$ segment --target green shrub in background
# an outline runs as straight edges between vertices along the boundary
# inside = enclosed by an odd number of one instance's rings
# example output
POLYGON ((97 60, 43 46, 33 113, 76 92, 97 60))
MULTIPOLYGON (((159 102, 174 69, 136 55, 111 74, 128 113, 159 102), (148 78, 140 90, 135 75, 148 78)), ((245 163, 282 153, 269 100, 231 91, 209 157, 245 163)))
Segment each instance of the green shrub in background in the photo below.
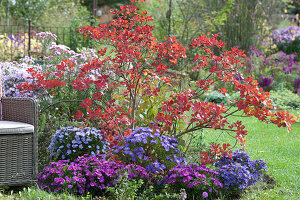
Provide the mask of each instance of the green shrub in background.
MULTIPOLYGON (((9 3, 0 3, 0 11, 4 11, 4 13, 0 13, 1 18, 0 19, 1 24, 3 24, 2 19, 6 19, 4 24, 8 26, 3 26, 0 31, 0 52, 1 52, 3 40, 2 38, 20 31, 27 32, 29 20, 31 20, 31 30, 40 32, 41 31, 46 31, 54 33, 58 36, 57 41, 58 44, 63 44, 70 47, 73 50, 77 52, 84 47, 91 47, 92 43, 90 39, 83 40, 83 35, 79 34, 76 28, 87 25, 91 25, 91 23, 97 24, 91 12, 77 0, 21 0, 13 2, 14 1, 4 0, 9 3)), ((7 54, 15 53, 20 53, 21 50, 26 51, 27 56, 28 41, 21 40, 21 43, 14 38, 13 42, 14 46, 8 43, 8 47, 12 46, 14 47, 4 51, 7 54)), ((31 46, 31 50, 34 52, 35 46, 31 46)), ((25 52, 21 53, 24 57, 25 52)), ((0 55, 0 59, 4 56, 0 55)), ((35 39, 30 42, 33 43, 35 39)))
POLYGON ((224 95, 218 92, 218 91, 214 91, 210 93, 206 96, 206 97, 205 101, 209 102, 213 102, 217 104, 224 104, 228 103, 229 97, 229 95, 225 94, 227 95, 224 95))
MULTIPOLYGON (((290 90, 285 88, 278 90, 271 90, 270 92, 272 103, 272 105, 277 107, 278 110, 299 109, 300 109, 300 97, 298 94, 294 93, 290 90)), ((234 101, 239 99, 240 97, 239 92, 232 93, 229 97, 229 95, 224 96, 216 91, 214 91, 208 95, 206 101, 209 101, 225 103, 229 101, 234 101)))
MULTIPOLYGON (((51 1, 47 10, 41 18, 38 23, 39 26, 46 27, 66 27, 66 29, 59 33, 55 33, 58 35, 57 41, 60 45, 63 41, 65 45, 69 47, 76 52, 84 47, 90 47, 91 43, 91 40, 86 38, 87 39, 83 40, 83 36, 76 31, 77 28, 86 25, 90 25, 94 20, 92 16, 91 12, 88 11, 86 7, 81 5, 80 3, 76 3, 73 1, 66 2, 56 1, 51 1)), ((62 29, 56 30, 61 31, 62 29)))
POLYGON ((153 24, 156 28, 154 34, 159 40, 163 40, 168 35, 176 36, 183 45, 188 45, 188 41, 195 36, 204 33, 221 33, 221 37, 228 45, 228 47, 239 46, 243 49, 248 49, 250 45, 255 45, 255 36, 259 35, 266 30, 264 30, 267 25, 272 25, 271 20, 269 16, 280 13, 283 6, 286 5, 286 0, 266 0, 262 1, 258 0, 196 0, 174 1, 170 4, 169 1, 155 0, 139 4, 141 10, 147 9, 153 16, 153 24))
POLYGON ((281 89, 283 90, 271 91, 270 92, 272 101, 274 106, 277 106, 277 109, 300 109, 300 97, 299 95, 294 93, 287 89, 281 89))
POLYGON ((47 5, 49 5, 49 0, 48 1, 44 0, 19 0, 15 1, 5 0, 4 1, 0 1, 0 10, 5 10, 5 12, 0 14, 1 15, 6 18, 6 23, 8 23, 11 21, 15 21, 23 23, 26 23, 30 19, 33 24, 37 24, 36 23, 46 11, 47 9, 47 5))
POLYGON ((267 41, 261 42, 266 39, 265 37, 269 35, 269 32, 276 23, 273 22, 274 18, 269 16, 277 15, 278 13, 282 13, 283 8, 286 6, 287 0, 263 0, 265 1, 257 0, 235 0, 232 8, 230 13, 228 14, 226 22, 221 31, 224 37, 223 40, 227 43, 228 47, 239 46, 243 49, 248 50, 250 46, 256 44, 259 39, 261 43, 260 45, 264 46, 267 41))

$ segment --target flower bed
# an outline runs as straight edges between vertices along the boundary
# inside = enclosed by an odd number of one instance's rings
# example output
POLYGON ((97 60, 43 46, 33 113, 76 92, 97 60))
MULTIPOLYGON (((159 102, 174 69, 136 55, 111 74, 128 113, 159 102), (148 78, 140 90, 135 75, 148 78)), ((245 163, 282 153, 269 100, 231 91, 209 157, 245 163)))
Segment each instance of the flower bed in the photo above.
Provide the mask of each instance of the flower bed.
MULTIPOLYGON (((182 199, 195 199, 216 198, 240 193, 258 181, 266 165, 262 160, 252 161, 248 155, 241 151, 232 152, 224 138, 219 139, 220 144, 212 143, 200 149, 197 163, 187 160, 183 152, 188 152, 191 140, 207 129, 228 133, 234 144, 244 148, 248 132, 240 119, 232 120, 236 112, 242 112, 244 116, 252 117, 268 124, 272 123, 280 127, 286 127, 289 132, 295 119, 286 111, 274 111, 269 93, 258 86, 270 86, 272 78, 263 75, 260 83, 241 71, 241 58, 247 56, 238 48, 232 48, 228 51, 224 50, 225 44, 215 35, 202 35, 192 40, 188 49, 174 37, 169 37, 163 42, 156 40, 152 33, 154 27, 149 25, 152 19, 146 11, 140 12, 136 6, 132 4, 123 6, 113 12, 117 18, 110 24, 101 24, 97 27, 84 26, 78 29, 80 33, 106 45, 85 54, 71 51, 68 47, 47 42, 45 38, 56 39, 49 33, 39 35, 48 45, 48 54, 42 61, 48 64, 37 65, 35 60, 27 70, 29 82, 20 82, 17 89, 35 94, 41 103, 40 117, 41 132, 54 132, 49 149, 55 162, 50 163, 38 176, 38 184, 43 190, 57 192, 67 191, 79 194, 91 194, 101 197, 110 197, 111 187, 118 188, 122 186, 119 179, 123 180, 124 184, 139 183, 147 191, 153 190, 155 194, 159 195, 166 191, 171 193, 182 191, 182 199), (202 72, 206 76, 192 85, 173 86, 166 74, 168 68, 181 66, 187 60, 191 62, 194 72, 202 72), (228 88, 234 88, 238 96, 235 100, 226 100, 226 106, 222 101, 217 103, 205 95, 212 90, 211 96, 226 97, 228 88)), ((143 195, 139 189, 135 188, 136 195, 143 195)), ((292 67, 285 67, 287 74, 292 67)))

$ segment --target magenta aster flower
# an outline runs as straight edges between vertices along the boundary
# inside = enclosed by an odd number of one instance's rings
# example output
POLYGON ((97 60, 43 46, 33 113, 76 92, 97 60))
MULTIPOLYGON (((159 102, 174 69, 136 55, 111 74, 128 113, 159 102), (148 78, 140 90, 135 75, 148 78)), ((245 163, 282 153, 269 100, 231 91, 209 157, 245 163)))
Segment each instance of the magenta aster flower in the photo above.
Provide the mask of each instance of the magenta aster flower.
POLYGON ((267 77, 261 76, 261 81, 259 82, 259 86, 262 87, 266 87, 270 86, 273 82, 274 81, 273 77, 267 77))

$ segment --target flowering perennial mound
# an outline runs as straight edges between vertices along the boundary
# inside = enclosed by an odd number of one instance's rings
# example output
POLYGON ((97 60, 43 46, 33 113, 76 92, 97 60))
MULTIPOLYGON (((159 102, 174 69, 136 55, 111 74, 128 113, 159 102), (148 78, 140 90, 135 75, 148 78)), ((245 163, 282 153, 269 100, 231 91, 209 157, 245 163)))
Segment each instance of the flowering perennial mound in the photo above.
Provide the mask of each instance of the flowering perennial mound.
POLYGON ((247 187, 254 184, 258 181, 262 174, 260 173, 263 171, 267 171, 266 163, 262 159, 251 161, 250 156, 245 152, 238 150, 232 153, 232 158, 223 155, 219 157, 214 165, 219 168, 216 171, 220 180, 221 180, 224 185, 224 189, 230 189, 229 191, 233 192, 237 192, 242 191, 247 187))
POLYGON ((251 46, 250 49, 251 49, 248 53, 250 60, 250 65, 247 70, 248 73, 255 74, 262 70, 263 69, 256 67, 257 62, 262 66, 266 66, 270 68, 274 68, 277 72, 277 68, 282 70, 285 74, 290 74, 294 71, 298 72, 299 70, 298 68, 299 64, 296 60, 297 56, 296 54, 288 54, 282 51, 279 51, 279 52, 268 57, 266 57, 266 54, 262 51, 261 51, 254 46, 251 46))
POLYGON ((197 198, 201 196, 204 198, 215 196, 223 186, 221 182, 215 177, 219 174, 207 168, 203 165, 199 166, 195 164, 188 165, 179 165, 170 170, 166 176, 164 183, 166 184, 170 184, 175 191, 181 189, 179 188, 183 188, 187 191, 188 199, 192 199, 191 195, 195 195, 197 198))
POLYGON ((292 26, 287 27, 282 29, 277 30, 279 29, 273 31, 271 36, 275 44, 282 43, 290 43, 296 39, 297 37, 300 38, 300 27, 292 26))
POLYGON ((261 79, 261 81, 259 81, 259 86, 262 87, 266 87, 270 86, 273 82, 273 80, 274 82, 273 77, 264 77, 262 74, 261 79))
MULTIPOLYGON (((168 137, 162 134, 157 130, 153 131, 151 128, 145 127, 136 127, 132 132, 130 136, 125 137, 123 145, 114 147, 114 153, 118 154, 122 161, 124 161, 127 163, 135 163, 144 167, 149 171, 154 172, 162 171, 166 169, 168 170, 176 165, 185 163, 184 155, 179 152, 177 139, 168 137)), ((120 138, 117 135, 116 139, 120 138)))
POLYGON ((20 92, 21 90, 17 88, 17 85, 28 82, 32 82, 27 80, 28 75, 30 74, 26 71, 29 67, 24 63, 23 64, 19 64, 16 62, 2 62, 4 63, 0 63, 1 73, 4 89, 4 95, 7 97, 25 97, 23 96, 33 97, 34 95, 33 91, 25 92, 27 93, 22 93, 20 92))
POLYGON ((296 79, 299 78, 299 68, 300 64, 296 61, 299 56, 297 56, 297 52, 291 52, 289 55, 288 52, 284 52, 283 49, 275 54, 269 56, 255 47, 256 46, 251 46, 248 52, 249 57, 247 65, 246 72, 254 76, 258 81, 259 86, 265 89, 277 89, 282 87, 283 85, 291 90, 297 91, 299 88, 296 82, 296 79))
POLYGON ((87 127, 83 128, 79 128, 70 126, 71 127, 63 127, 59 130, 56 131, 48 148, 51 152, 51 156, 58 160, 62 159, 63 160, 69 160, 74 161, 78 156, 82 156, 85 154, 93 155, 98 154, 106 154, 106 149, 109 144, 106 139, 102 137, 101 131, 94 128, 87 127))
POLYGON ((88 193, 95 194, 98 196, 105 192, 106 188, 114 185, 119 181, 117 180, 125 174, 123 173, 128 173, 128 180, 141 179, 146 183, 150 180, 150 176, 144 168, 140 166, 134 165, 127 165, 119 164, 115 162, 110 162, 103 159, 103 156, 98 154, 95 156, 88 157, 88 155, 78 157, 75 161, 70 163, 66 160, 61 160, 57 162, 53 162, 50 166, 45 167, 43 171, 38 175, 38 184, 40 188, 47 191, 58 192, 62 191, 62 189, 67 190, 73 193, 79 194, 88 193))

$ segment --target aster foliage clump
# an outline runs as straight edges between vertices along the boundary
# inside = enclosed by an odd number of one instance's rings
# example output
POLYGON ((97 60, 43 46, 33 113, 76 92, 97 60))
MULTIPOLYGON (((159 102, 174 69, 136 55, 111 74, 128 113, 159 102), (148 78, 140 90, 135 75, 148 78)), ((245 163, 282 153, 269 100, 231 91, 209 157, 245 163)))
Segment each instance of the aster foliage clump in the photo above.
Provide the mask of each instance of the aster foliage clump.
POLYGON ((232 157, 225 155, 221 155, 217 160, 214 167, 217 167, 216 171, 218 175, 219 180, 223 183, 225 189, 231 193, 238 193, 242 191, 246 188, 256 183, 262 175, 263 171, 267 172, 266 162, 261 159, 251 161, 250 156, 246 152, 238 150, 232 153, 232 157))
MULTIPOLYGON (((148 127, 136 127, 129 136, 125 137, 123 141, 120 145, 114 147, 114 152, 118 155, 120 159, 126 163, 134 163, 140 165, 144 167, 149 171, 154 172, 161 172, 165 170, 168 170, 177 165, 186 163, 184 154, 180 153, 178 146, 178 142, 176 138, 171 138, 164 135, 160 133, 158 129, 154 130, 148 127)), ((119 137, 115 138, 119 140, 119 137)))
POLYGON ((106 155, 106 150, 109 145, 107 141, 102 135, 101 130, 89 127, 81 128, 71 126, 69 127, 63 127, 55 133, 48 148, 51 153, 51 157, 53 157, 56 161, 61 160, 69 160, 73 161, 79 156, 83 156, 84 154, 93 155, 97 154, 101 154, 106 155))

